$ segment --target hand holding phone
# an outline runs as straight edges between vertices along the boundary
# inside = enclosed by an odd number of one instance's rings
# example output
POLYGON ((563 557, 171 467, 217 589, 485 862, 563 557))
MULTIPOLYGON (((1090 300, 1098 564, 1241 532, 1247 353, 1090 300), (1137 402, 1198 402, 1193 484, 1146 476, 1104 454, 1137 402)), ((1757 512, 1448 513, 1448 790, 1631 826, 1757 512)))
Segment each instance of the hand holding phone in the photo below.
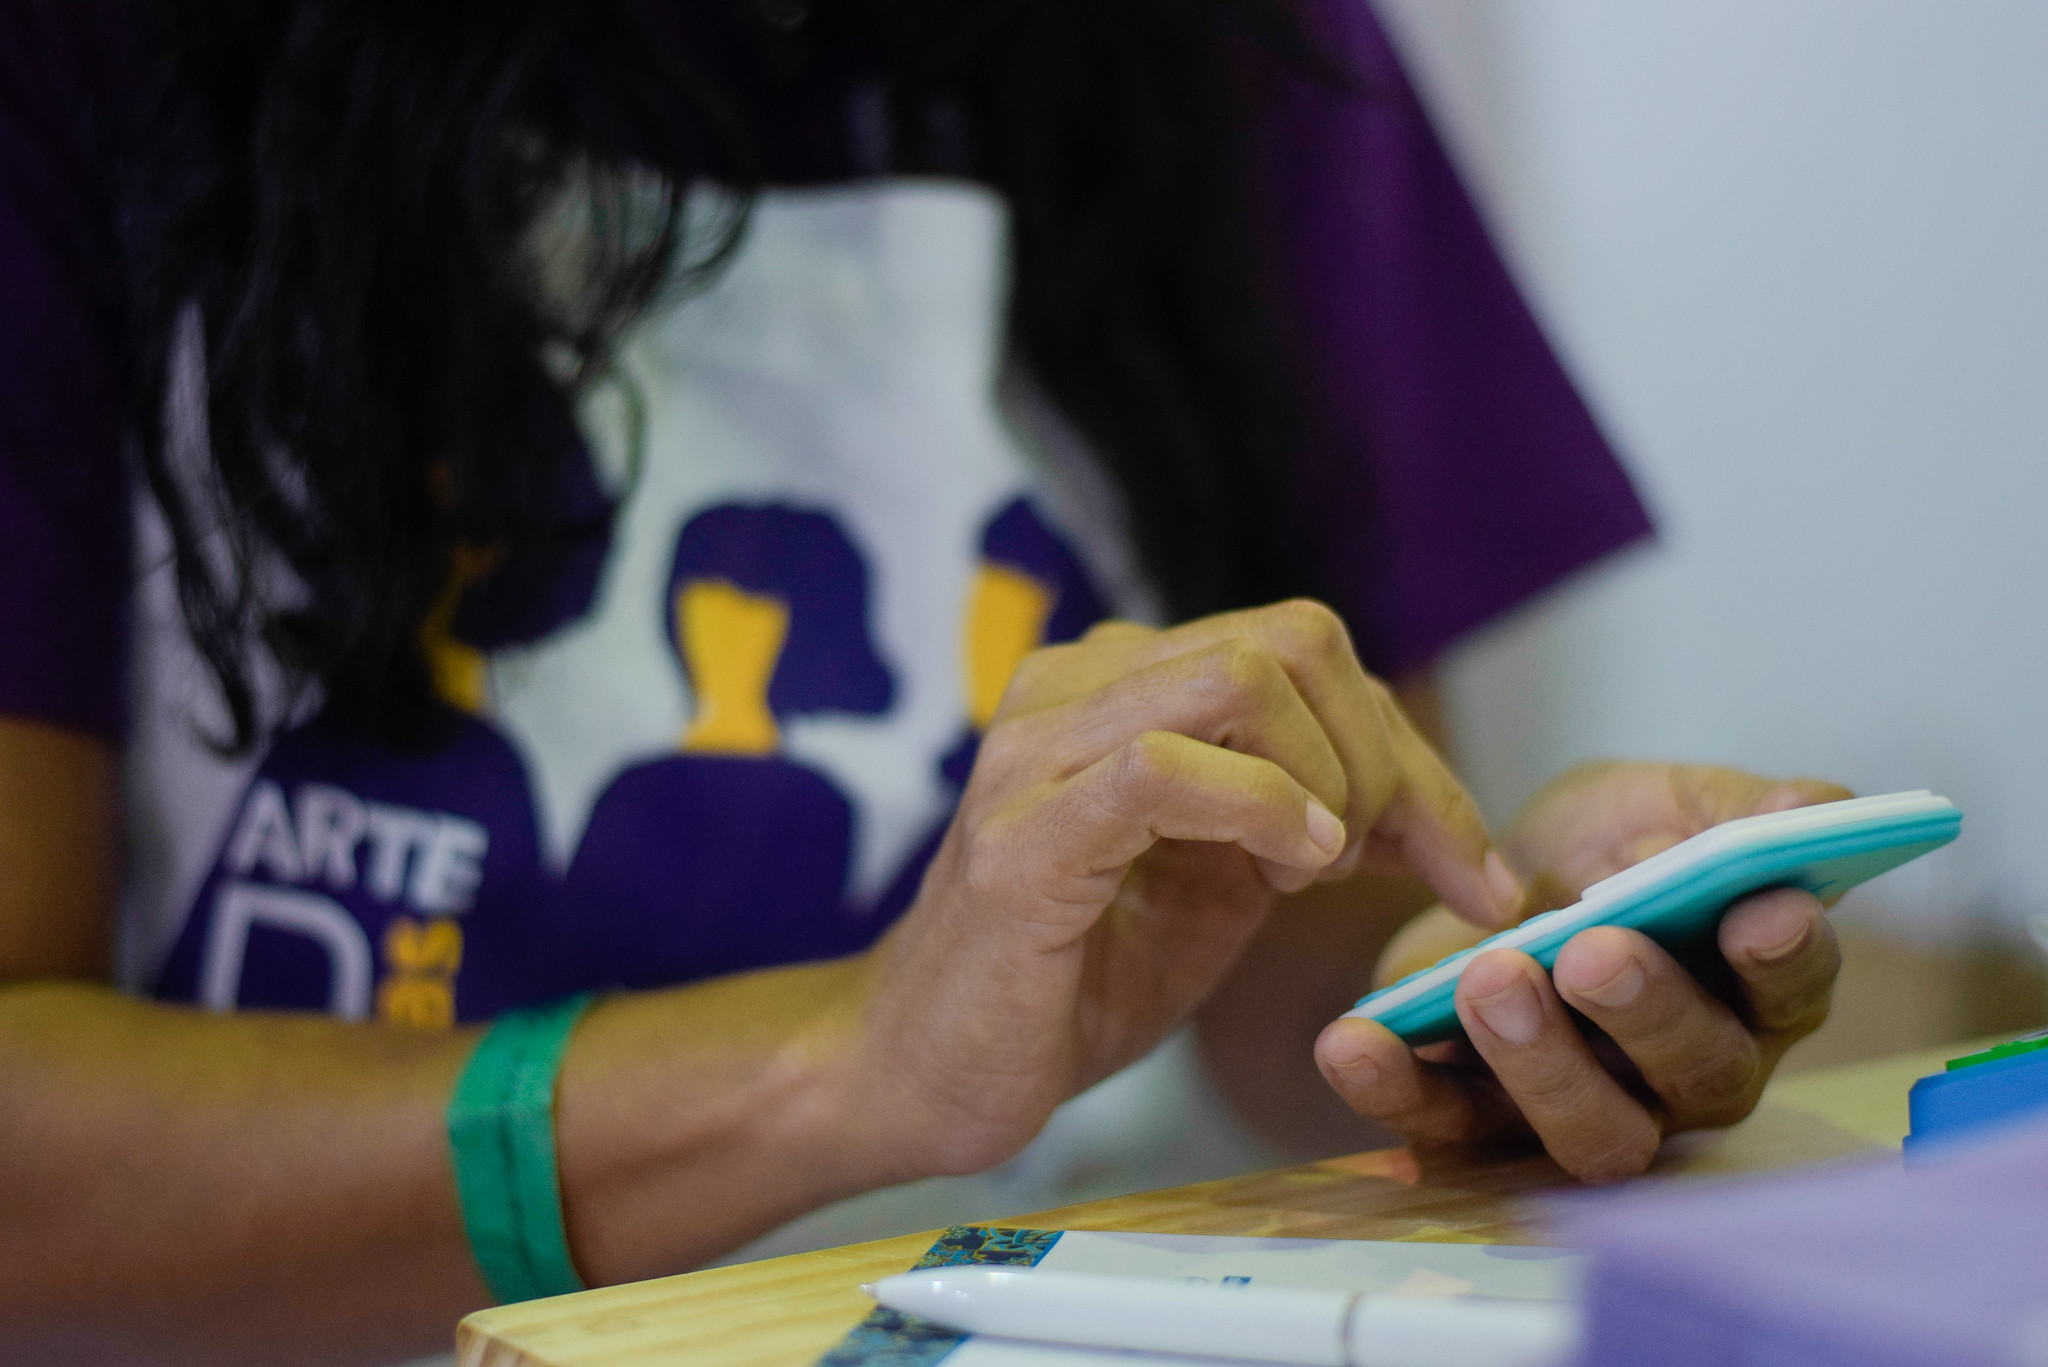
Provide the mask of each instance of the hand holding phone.
POLYGON ((1364 997, 1347 1015, 1373 1018, 1414 1046, 1461 1035, 1453 996, 1459 973, 1470 959, 1491 948, 1519 948, 1548 970, 1566 942, 1580 931, 1600 924, 1634 928, 1670 948, 1709 934, 1732 903, 1749 894, 1773 886, 1796 886, 1830 902, 1852 887, 1954 840, 1963 816, 1951 801, 1922 790, 1820 804, 1724 822, 1587 888, 1577 903, 1540 915, 1364 997))

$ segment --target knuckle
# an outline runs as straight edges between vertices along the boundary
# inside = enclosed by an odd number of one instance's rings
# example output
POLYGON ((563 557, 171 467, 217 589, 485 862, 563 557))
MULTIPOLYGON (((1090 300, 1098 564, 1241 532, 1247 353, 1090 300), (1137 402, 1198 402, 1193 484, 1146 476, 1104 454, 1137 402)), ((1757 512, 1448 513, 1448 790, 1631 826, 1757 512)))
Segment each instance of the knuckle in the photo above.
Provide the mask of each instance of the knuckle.
POLYGON ((1717 1128, 1736 1124, 1749 1116, 1760 1102, 1762 1089, 1760 1083, 1714 1107, 1701 1111, 1686 1118, 1680 1128, 1717 1128))
POLYGON ((1218 719, 1242 711, 1271 692, 1281 673, 1277 660, 1265 649, 1252 642, 1239 639, 1221 643, 1203 652, 1197 661, 1189 687, 1207 704, 1207 710, 1218 719))
POLYGON ((1524 1109, 1547 1115, 1570 1116, 1586 1110, 1595 1068, 1588 1060, 1572 1055, 1556 1061, 1533 1066, 1510 1083, 1511 1089, 1524 1109))
POLYGON ((1033 648, 1020 660, 1011 675, 1005 694, 1016 697, 1027 697, 1042 690, 1047 684, 1071 663, 1076 648, 1070 643, 1033 648))
POLYGON ((982 821, 964 850, 956 881, 965 906, 982 915, 997 907, 1018 910, 1063 901, 1071 891, 1071 871, 1059 854, 1078 819, 1075 814, 1062 811, 1059 803, 1026 802, 1009 806, 982 821))
POLYGON ((1773 1014, 1773 1019, 1758 1022, 1761 1027, 1787 1042, 1798 1040, 1818 1029, 1826 1020, 1830 1012, 1832 997, 1832 981, 1814 993, 1802 995, 1797 1002, 1789 1004, 1773 1014))
POLYGON ((1368 671, 1364 671, 1364 686, 1369 696, 1384 715, 1390 711, 1399 712, 1399 705, 1391 686, 1378 676, 1368 671))
POLYGON ((1751 1013, 1759 1027, 1774 1031, 1806 1033, 1819 1025, 1828 1013, 1834 984, 1839 973, 1841 961, 1839 949, 1830 933, 1823 949, 1816 951, 1823 956, 1811 973, 1802 975, 1797 982, 1773 989, 1752 990, 1751 1013))
POLYGON ((1179 768, 1177 738, 1163 731, 1147 731, 1133 738, 1119 749, 1109 769, 1107 786, 1114 799, 1126 807, 1147 806, 1156 801, 1177 782, 1179 768))
POLYGON ((968 793, 993 797, 1019 789, 1059 760, 1058 729, 1047 715, 1034 713, 997 719, 976 743, 965 786, 968 793))
POLYGON ((1644 986, 1636 1003, 1619 1011, 1604 1010, 1600 1013, 1610 1033, 1638 1053, 1664 1057, 1685 1057, 1687 1037, 1695 1026, 1700 1000, 1692 990, 1673 990, 1670 977, 1653 971, 1652 980, 1644 986))
POLYGON ((1476 815, 1461 787, 1447 777, 1435 781, 1426 769, 1417 780, 1408 786, 1433 824, 1455 831, 1476 815))
POLYGON ((1277 604, 1271 610, 1289 643, 1309 657, 1321 658, 1350 654, 1351 646, 1348 630, 1341 617, 1325 603, 1313 599, 1297 598, 1277 604))
POLYGON ((1594 1184, 1610 1183, 1639 1176, 1646 1171, 1654 1159, 1662 1138, 1657 1126, 1645 1113, 1632 1122, 1626 1123, 1590 1142, 1561 1153, 1552 1152, 1560 1164, 1582 1181, 1594 1184))
POLYGON ((1014 884, 1014 854, 1019 846, 1014 813, 1000 810, 974 823, 965 830, 961 853, 960 882, 975 902, 985 902, 1014 884))
POLYGON ((1753 1093, 1759 1062, 1754 1044, 1744 1035, 1742 1047, 1734 1050, 1707 1050, 1704 1056, 1690 1061, 1672 1077, 1663 1092, 1673 1110, 1689 1115, 1718 1115, 1753 1093))
POLYGON ((1034 748, 1029 742, 1026 735, 1027 728, 1017 719, 1005 719, 994 722, 981 739, 976 750, 973 774, 979 774, 985 771, 999 774, 1007 772, 1017 761, 1034 748))

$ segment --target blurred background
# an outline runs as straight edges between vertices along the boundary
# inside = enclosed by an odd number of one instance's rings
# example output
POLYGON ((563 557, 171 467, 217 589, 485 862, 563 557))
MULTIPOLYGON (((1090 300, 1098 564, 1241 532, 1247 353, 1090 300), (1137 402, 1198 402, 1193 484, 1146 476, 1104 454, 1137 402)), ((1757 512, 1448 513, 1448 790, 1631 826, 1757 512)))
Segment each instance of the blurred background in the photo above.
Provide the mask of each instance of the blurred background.
POLYGON ((1658 543, 1598 570, 1464 647, 1447 668, 1460 761, 1491 815, 1503 815, 1550 773, 1589 756, 1668 755, 1837 779, 1865 792, 1931 786, 1968 812, 1965 840, 1858 893, 1837 914, 1852 945, 1835 1020, 1790 1063, 1811 1065, 2037 1022, 2048 1012, 2027 922, 2048 909, 2048 622, 2041 588, 2048 578, 2048 152, 2048 7, 2028 0, 1724 0, 1712 5, 1645 5, 1628 0, 1377 0, 1495 232, 1660 519, 1658 543))
MULTIPOLYGON (((2048 313, 2048 7, 2037 0, 1719 0, 1713 5, 1642 4, 1640 0, 1376 0, 1525 289, 1628 462, 1661 525, 1658 541, 1598 567, 1474 639, 1445 663, 1459 765, 1496 821, 1564 766, 1602 756, 1675 757, 1840 780, 1865 793, 1928 787, 1954 798, 1968 813, 1964 840, 1853 894, 1836 913, 1848 955, 1833 1019, 1786 1061, 1795 1070, 2043 1023, 2048 999, 2030 925, 2048 906, 2048 313)), ((735 1259, 999 1215, 1269 1165, 1201 1086, 1184 1039, 1063 1109, 1038 1143, 996 1173, 882 1192, 802 1220, 735 1259)))

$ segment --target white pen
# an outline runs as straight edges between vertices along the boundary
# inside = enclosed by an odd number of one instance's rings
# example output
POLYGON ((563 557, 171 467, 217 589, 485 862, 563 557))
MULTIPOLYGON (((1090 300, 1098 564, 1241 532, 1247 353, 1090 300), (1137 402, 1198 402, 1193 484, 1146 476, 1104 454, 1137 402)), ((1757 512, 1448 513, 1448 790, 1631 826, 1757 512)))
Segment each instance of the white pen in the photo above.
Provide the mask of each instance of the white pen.
POLYGON ((1335 1290, 1194 1283, 1160 1278, 982 1267, 946 1267, 909 1272, 863 1287, 882 1304, 969 1333, 1071 1345, 1330 1367, 1549 1367, 1562 1362, 1578 1343, 1580 1316, 1575 1305, 1494 1298, 1427 1298, 1335 1290))

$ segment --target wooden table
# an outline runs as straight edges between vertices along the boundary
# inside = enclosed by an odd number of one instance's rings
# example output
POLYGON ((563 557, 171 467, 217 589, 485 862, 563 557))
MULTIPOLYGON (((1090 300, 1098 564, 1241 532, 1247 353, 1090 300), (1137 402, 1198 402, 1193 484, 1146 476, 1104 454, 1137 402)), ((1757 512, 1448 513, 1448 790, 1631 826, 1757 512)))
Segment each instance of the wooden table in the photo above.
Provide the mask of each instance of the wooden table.
MULTIPOLYGON (((865 1315, 872 1304, 858 1285, 907 1268, 934 1240, 931 1231, 479 1311, 458 1326, 460 1367, 808 1367, 865 1315)), ((1567 1182, 1560 1170, 1542 1157, 1489 1161, 1414 1158, 1404 1149, 1389 1149, 1211 1182, 1094 1202, 991 1223, 1033 1228, 1462 1242, 1544 1242, 1542 1230, 1532 1223, 1529 1194, 1567 1182)), ((1967 1043, 1775 1081, 1752 1118, 1728 1130, 1681 1136, 1667 1145, 1653 1173, 1678 1179, 1763 1171, 1897 1146, 1907 1129, 1906 1092, 1912 1081, 1977 1046, 1967 1043)))

